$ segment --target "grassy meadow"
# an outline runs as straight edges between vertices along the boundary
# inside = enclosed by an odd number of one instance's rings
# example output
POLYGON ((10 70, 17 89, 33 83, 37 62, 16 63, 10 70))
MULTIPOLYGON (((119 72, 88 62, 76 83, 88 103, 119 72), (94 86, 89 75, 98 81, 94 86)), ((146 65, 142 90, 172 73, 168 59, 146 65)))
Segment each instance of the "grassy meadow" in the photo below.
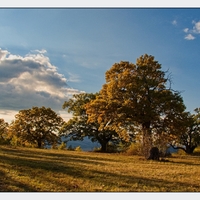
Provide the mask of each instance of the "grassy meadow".
POLYGON ((92 152, 86 152, 63 150, 26 148, 16 147, 0 146, 0 191, 3 192, 200 192, 200 156, 196 155, 191 156, 185 155, 174 154, 165 162, 159 161, 145 160, 143 157, 120 154, 112 154, 92 152))

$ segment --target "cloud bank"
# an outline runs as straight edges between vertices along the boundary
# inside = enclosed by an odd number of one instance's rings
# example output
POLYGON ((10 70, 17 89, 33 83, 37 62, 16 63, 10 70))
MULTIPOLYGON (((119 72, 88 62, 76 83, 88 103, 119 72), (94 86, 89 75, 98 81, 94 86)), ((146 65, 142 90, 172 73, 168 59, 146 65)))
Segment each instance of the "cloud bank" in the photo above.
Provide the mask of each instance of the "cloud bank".
POLYGON ((6 112, 9 110, 18 111, 22 109, 32 108, 34 106, 41 106, 50 107, 54 110, 62 110, 62 106, 64 102, 74 94, 82 92, 72 88, 69 88, 67 84, 67 80, 64 75, 59 73, 57 67, 51 64, 50 60, 45 54, 47 50, 36 50, 24 56, 14 55, 9 52, 5 50, 0 49, 0 92, 1 96, 0 101, 0 111, 4 110, 6 112))

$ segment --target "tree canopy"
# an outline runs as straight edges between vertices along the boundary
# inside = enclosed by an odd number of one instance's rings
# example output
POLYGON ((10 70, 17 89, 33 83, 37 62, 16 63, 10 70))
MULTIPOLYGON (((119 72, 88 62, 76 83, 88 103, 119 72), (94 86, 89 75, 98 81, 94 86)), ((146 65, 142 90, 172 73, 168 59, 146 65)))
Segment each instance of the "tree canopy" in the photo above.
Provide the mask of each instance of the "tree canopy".
POLYGON ((17 115, 16 113, 15 120, 10 124, 9 129, 9 133, 12 139, 16 139, 18 143, 22 144, 23 146, 26 142, 27 143, 34 145, 35 145, 39 148, 43 147, 44 145, 57 143, 59 140, 60 129, 63 123, 63 119, 50 108, 45 108, 44 106, 42 107, 32 107, 32 109, 22 110, 21 109, 17 115))
POLYGON ((101 151, 105 152, 108 151, 108 145, 111 141, 113 145, 125 141, 128 145, 131 142, 139 142, 143 147, 143 153, 146 158, 149 158, 150 149, 161 149, 169 144, 175 148, 183 149, 187 153, 193 153, 194 149, 200 144, 200 108, 195 108, 195 114, 191 114, 187 112, 180 92, 176 90, 172 89, 171 77, 168 71, 163 71, 160 63, 154 59, 153 55, 144 54, 137 59, 135 64, 127 61, 122 61, 113 65, 105 74, 105 78, 106 82, 98 93, 84 93, 76 94, 70 99, 64 102, 63 109, 67 109, 67 112, 72 113, 73 117, 66 122, 50 108, 40 107, 32 107, 32 109, 22 110, 15 116, 15 120, 9 125, 2 119, 0 119, 0 142, 10 141, 22 145, 31 144, 40 148, 48 144, 54 145, 61 142, 61 135, 71 140, 83 140, 86 136, 93 142, 99 142, 101 146, 101 151))
POLYGON ((83 93, 79 94, 75 94, 72 98, 67 101, 65 101, 63 105, 63 109, 67 108, 68 112, 73 114, 73 118, 69 120, 69 121, 65 123, 62 129, 62 133, 63 131, 65 136, 71 140, 82 140, 86 137, 88 137, 92 142, 96 142, 97 141, 100 143, 101 147, 101 151, 106 152, 108 149, 108 142, 112 141, 113 142, 118 142, 119 140, 118 136, 115 131, 107 130, 99 130, 99 124, 95 121, 91 123, 88 123, 88 117, 86 111, 86 106, 90 101, 95 100, 98 95, 99 94, 87 93, 83 93))
POLYGON ((181 149, 187 153, 190 154, 192 154, 194 150, 200 143, 200 108, 197 108, 193 111, 196 113, 192 114, 188 113, 187 118, 184 125, 182 126, 186 127, 181 131, 179 131, 179 133, 175 139, 171 142, 171 146, 176 149, 181 149))
POLYGON ((97 120, 100 125, 100 128, 116 131, 122 139, 130 140, 136 133, 142 133, 144 152, 145 156, 147 156, 150 149, 153 144, 153 140, 155 137, 163 132, 170 134, 173 127, 178 128, 177 124, 180 126, 184 121, 185 116, 184 112, 186 108, 183 102, 183 99, 178 91, 174 91, 171 87, 171 82, 169 74, 166 72, 161 70, 161 65, 155 60, 153 56, 145 54, 138 58, 135 64, 122 61, 120 63, 116 63, 105 73, 106 82, 102 87, 97 98, 89 103, 87 107, 88 121, 93 122, 97 120))

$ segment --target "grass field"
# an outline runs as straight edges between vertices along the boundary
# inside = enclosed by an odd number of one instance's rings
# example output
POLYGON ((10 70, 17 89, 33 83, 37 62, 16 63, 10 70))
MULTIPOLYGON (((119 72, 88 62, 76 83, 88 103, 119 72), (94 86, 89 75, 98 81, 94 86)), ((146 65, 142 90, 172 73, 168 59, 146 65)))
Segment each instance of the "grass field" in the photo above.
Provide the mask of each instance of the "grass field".
POLYGON ((167 157, 168 162, 162 162, 146 160, 142 157, 136 156, 131 156, 120 154, 111 154, 91 152, 81 152, 62 150, 45 149, 25 148, 15 148, 4 146, 0 146, 0 191, 3 192, 200 192, 200 156, 174 155, 168 159, 167 157))

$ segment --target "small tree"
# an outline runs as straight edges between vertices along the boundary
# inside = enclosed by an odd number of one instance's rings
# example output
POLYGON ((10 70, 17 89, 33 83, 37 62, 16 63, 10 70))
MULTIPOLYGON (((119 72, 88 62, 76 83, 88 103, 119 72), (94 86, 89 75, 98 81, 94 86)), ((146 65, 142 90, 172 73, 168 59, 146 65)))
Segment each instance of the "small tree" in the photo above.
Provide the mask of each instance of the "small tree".
POLYGON ((18 144, 24 145, 27 143, 31 143, 29 144, 35 145, 39 148, 43 147, 45 145, 52 145, 60 141, 59 131, 63 123, 63 119, 58 115, 50 108, 40 107, 42 108, 34 107, 32 109, 22 110, 20 110, 18 114, 15 116, 15 120, 11 123, 9 128, 10 136, 16 140, 17 138, 18 144))
POLYGON ((193 114, 188 113, 187 119, 185 122, 184 127, 185 125, 185 130, 181 132, 180 133, 171 144, 171 146, 175 149, 182 149, 185 153, 190 154, 192 154, 197 146, 200 144, 200 108, 196 108, 194 111, 196 112, 193 114))

